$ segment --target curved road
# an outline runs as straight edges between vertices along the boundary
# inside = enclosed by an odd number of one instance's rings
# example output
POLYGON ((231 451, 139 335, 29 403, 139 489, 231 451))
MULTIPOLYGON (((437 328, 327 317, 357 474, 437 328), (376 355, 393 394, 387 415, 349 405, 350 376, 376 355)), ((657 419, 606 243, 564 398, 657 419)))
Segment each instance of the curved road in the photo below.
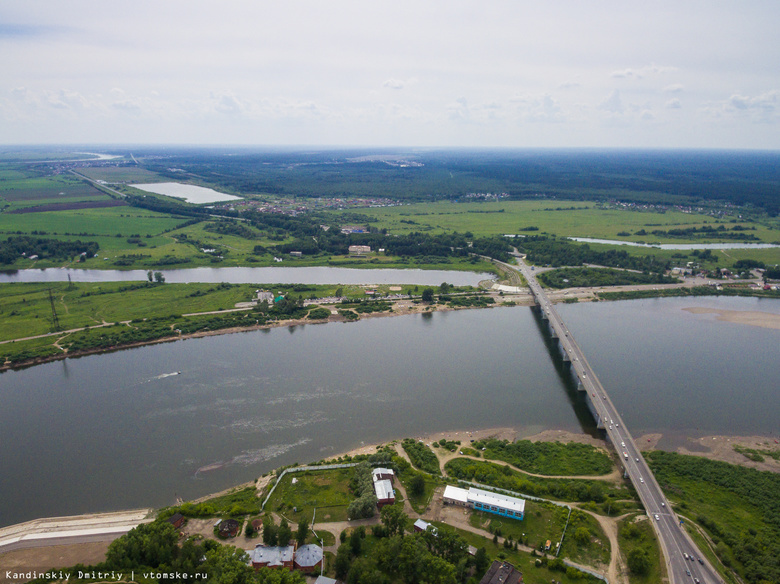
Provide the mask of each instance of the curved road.
POLYGON ((672 584, 722 584, 723 581, 705 557, 701 553, 680 523, 614 405, 590 366, 584 354, 536 279, 534 273, 518 255, 519 272, 524 276, 533 295, 571 362, 572 368, 581 385, 581 389, 587 392, 599 427, 603 427, 623 461, 625 471, 635 488, 657 534, 666 562, 669 579, 672 584))

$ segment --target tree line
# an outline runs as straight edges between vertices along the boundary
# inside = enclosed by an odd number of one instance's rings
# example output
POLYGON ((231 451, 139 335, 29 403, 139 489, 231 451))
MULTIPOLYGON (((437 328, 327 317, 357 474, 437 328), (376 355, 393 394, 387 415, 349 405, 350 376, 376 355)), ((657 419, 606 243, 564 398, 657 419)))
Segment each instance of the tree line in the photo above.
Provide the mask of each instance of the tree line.
POLYGON ((515 244, 519 251, 526 254, 529 261, 537 265, 549 265, 554 267, 567 266, 579 266, 583 264, 595 264, 610 267, 616 267, 651 272, 661 273, 670 268, 670 262, 652 255, 642 256, 634 256, 623 250, 614 250, 598 251, 594 250, 587 244, 576 244, 564 239, 549 238, 545 236, 530 236, 525 238, 516 239, 515 244))
POLYGON ((35 255, 40 259, 70 259, 85 254, 89 257, 95 256, 99 249, 98 242, 90 241, 84 242, 80 240, 72 241, 26 236, 12 236, 0 242, 0 264, 12 264, 25 255, 28 258, 35 255))

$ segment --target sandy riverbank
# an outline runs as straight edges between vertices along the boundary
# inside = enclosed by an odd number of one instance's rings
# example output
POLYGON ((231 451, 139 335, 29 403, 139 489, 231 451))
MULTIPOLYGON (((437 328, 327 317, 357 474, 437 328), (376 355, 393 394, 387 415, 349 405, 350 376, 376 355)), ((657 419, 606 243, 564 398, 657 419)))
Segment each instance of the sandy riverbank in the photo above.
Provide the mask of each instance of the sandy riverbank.
MULTIPOLYGON (((18 571, 66 567, 79 563, 91 564, 102 560, 110 541, 76 543, 78 538, 70 540, 58 536, 57 531, 69 531, 74 524, 78 524, 79 529, 97 530, 118 513, 96 513, 66 519, 64 523, 56 518, 35 521, 36 526, 50 523, 57 524, 57 529, 51 532, 52 544, 46 545, 43 530, 36 528, 36 547, 4 552, 0 549, 0 570, 13 569, 18 571)), ((689 439, 675 449, 679 453, 699 456, 763 470, 780 472, 780 463, 766 455, 764 462, 754 462, 734 450, 735 445, 758 450, 780 450, 780 442, 774 438, 757 436, 708 436, 689 439)), ((602 448, 606 447, 605 441, 587 434, 562 430, 550 429, 530 434, 522 428, 503 427, 473 430, 464 429, 433 433, 409 437, 421 440, 428 444, 443 439, 461 441, 465 447, 471 440, 489 438, 516 440, 575 442, 587 444, 602 448)), ((373 454, 380 446, 404 438, 400 437, 375 444, 366 444, 327 458, 332 459, 348 455, 373 454)), ((254 482, 247 483, 195 499, 199 502, 225 494, 235 489, 255 484, 259 494, 273 477, 270 473, 254 482)), ((664 437, 657 433, 637 437, 636 441, 642 450, 653 450, 664 437)), ((22 525, 3 528, 12 531, 22 525)), ((112 539, 106 532, 101 539, 112 539)), ((133 519, 139 523, 143 521, 140 516, 133 519)), ((0 572, 0 584, 6 582, 0 572)))
POLYGON ((717 314, 717 321, 727 322, 780 330, 780 314, 756 311, 747 311, 729 310, 701 307, 691 307, 682 309, 693 314, 717 314))

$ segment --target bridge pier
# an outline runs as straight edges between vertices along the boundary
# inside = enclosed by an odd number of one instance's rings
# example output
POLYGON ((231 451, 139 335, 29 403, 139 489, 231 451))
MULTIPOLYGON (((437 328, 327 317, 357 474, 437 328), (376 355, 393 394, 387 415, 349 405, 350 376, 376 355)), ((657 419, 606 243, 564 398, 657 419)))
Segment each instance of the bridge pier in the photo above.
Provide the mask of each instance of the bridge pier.
MULTIPOLYGON (((606 427, 600 415, 596 409, 591 398, 591 396, 586 393, 585 400, 589 410, 591 413, 596 423, 596 427, 599 429, 604 430, 606 427)), ((607 440, 609 440, 609 436, 607 434, 607 440)))

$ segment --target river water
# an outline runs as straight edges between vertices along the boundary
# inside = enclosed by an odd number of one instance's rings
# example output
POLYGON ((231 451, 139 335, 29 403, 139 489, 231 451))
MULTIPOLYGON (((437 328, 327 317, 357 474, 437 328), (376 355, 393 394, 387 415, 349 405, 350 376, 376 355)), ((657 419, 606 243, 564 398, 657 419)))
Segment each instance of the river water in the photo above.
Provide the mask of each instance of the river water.
POLYGON ((655 248, 667 250, 686 250, 690 251, 694 250, 755 249, 763 249, 780 248, 780 244, 764 243, 736 242, 706 243, 681 244, 683 243, 665 244, 656 243, 652 244, 619 240, 612 240, 581 237, 569 237, 568 239, 579 242, 618 245, 637 247, 655 248))
MULTIPOLYGON (((444 282, 459 286, 477 286, 481 280, 492 278, 491 274, 449 270, 391 269, 364 269, 324 267, 243 267, 213 268, 205 267, 181 269, 161 270, 167 283, 259 283, 292 284, 296 283, 319 284, 412 284, 437 286, 444 282)), ((59 282, 71 280, 77 282, 144 281, 148 278, 148 270, 113 270, 49 268, 0 271, 0 283, 23 282, 59 282)))
MULTIPOLYGON (((0 374, 0 526, 43 516, 173 504, 176 497, 193 498, 254 478, 278 466, 295 462, 307 463, 368 443, 444 430, 515 427, 525 436, 547 428, 596 432, 539 316, 529 307, 503 307, 266 330, 188 340, 51 363, 0 374)), ((712 314, 690 314, 684 307, 705 306, 734 310, 758 310, 780 314, 780 302, 747 298, 694 298, 562 305, 558 308, 635 436, 652 431, 674 434, 778 434, 780 331, 716 321, 712 314)))

